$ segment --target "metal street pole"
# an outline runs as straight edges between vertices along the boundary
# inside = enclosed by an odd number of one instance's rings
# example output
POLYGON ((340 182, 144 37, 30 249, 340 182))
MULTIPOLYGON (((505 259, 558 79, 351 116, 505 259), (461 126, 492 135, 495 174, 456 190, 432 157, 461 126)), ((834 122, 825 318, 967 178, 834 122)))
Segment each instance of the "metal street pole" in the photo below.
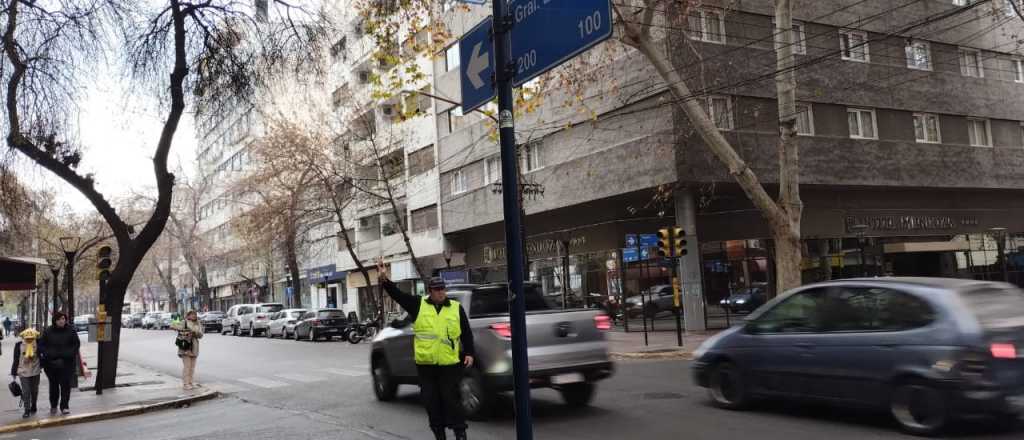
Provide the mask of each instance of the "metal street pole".
POLYGON ((518 165, 514 127, 514 100, 512 83, 514 68, 511 58, 511 34, 512 18, 508 13, 507 1, 492 1, 493 29, 493 46, 495 50, 495 88, 498 99, 499 119, 499 135, 501 152, 504 219, 505 227, 507 270, 511 296, 510 315, 512 338, 513 377, 516 436, 517 440, 529 440, 533 439, 528 371, 527 340, 525 332, 524 261, 521 208, 519 194, 518 165))

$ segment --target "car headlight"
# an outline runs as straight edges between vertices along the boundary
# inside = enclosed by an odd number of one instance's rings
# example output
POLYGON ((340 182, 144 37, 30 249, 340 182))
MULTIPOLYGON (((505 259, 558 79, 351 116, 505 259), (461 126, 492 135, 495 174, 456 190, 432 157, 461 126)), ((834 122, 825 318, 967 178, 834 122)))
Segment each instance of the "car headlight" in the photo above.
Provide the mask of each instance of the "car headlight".
POLYGON ((729 299, 723 299, 720 301, 720 305, 727 305, 729 301, 727 300, 729 299))
POLYGON ((739 299, 735 301, 737 304, 741 304, 741 305, 746 303, 747 301, 744 299, 739 299))

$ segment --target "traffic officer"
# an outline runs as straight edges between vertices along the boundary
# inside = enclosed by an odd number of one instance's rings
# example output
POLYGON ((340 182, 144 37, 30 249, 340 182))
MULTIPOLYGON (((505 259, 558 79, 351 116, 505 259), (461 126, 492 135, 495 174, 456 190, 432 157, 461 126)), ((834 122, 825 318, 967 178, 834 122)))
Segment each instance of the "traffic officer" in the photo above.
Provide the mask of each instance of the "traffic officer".
POLYGON ((379 282, 388 295, 404 309, 414 321, 414 356, 420 383, 422 400, 427 412, 431 429, 438 440, 446 439, 446 428, 452 429, 457 440, 467 440, 465 419, 460 402, 459 385, 464 375, 464 368, 472 368, 474 351, 473 336, 466 313, 459 303, 448 298, 444 281, 438 277, 430 278, 428 285, 429 295, 422 297, 402 292, 389 278, 389 269, 379 257, 377 263, 379 282))

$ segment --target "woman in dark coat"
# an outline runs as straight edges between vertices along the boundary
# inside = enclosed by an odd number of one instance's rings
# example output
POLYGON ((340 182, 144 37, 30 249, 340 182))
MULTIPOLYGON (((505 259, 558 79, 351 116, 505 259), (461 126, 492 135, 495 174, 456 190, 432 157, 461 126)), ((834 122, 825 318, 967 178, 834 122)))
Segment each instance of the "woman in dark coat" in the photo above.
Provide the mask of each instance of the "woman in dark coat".
POLYGON ((44 371, 47 377, 49 384, 50 413, 54 415, 59 407, 62 415, 70 415, 69 403, 72 380, 76 371, 76 364, 80 341, 76 330, 68 322, 67 316, 60 312, 55 312, 53 318, 53 325, 45 329, 38 342, 44 371))

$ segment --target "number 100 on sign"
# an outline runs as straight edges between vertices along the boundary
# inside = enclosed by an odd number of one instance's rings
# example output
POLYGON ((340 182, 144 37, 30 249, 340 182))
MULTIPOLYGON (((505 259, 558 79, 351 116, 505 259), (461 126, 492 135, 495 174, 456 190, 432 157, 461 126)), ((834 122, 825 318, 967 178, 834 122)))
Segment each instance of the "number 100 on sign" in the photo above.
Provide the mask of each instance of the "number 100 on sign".
POLYGON ((518 86, 570 59, 612 35, 612 24, 611 9, 609 0, 510 0, 509 5, 513 17, 512 40, 512 54, 516 64, 514 85, 518 86))

